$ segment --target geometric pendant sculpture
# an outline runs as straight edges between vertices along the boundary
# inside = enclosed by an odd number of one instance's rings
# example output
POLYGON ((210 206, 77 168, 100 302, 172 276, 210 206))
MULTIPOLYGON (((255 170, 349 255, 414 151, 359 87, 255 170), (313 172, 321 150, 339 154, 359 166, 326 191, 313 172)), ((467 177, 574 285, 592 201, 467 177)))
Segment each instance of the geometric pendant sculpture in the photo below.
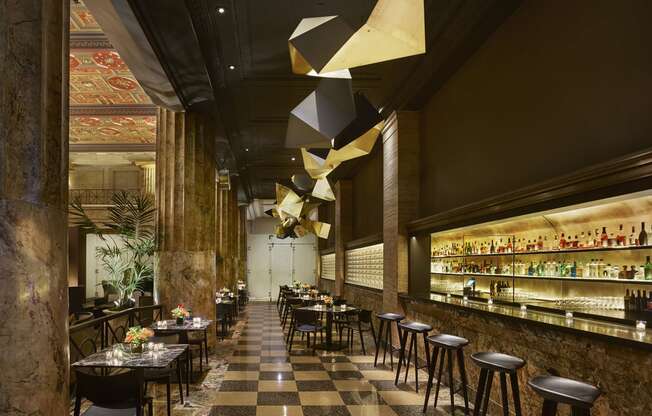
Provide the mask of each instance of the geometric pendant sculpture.
POLYGON ((425 53, 424 0, 379 0, 364 25, 354 32, 342 19, 336 16, 302 19, 289 40, 289 46, 293 72, 297 74, 309 74, 312 70, 316 75, 323 76, 352 68, 425 53))
POLYGON ((364 134, 384 119, 378 111, 360 91, 354 94, 354 100, 356 112, 356 118, 348 125, 336 136, 332 147, 338 150, 364 134))
POLYGON ((332 141, 357 117, 350 79, 322 78, 315 90, 290 112, 285 146, 289 148, 311 147, 316 148, 330 148, 332 141))
POLYGON ((335 196, 333 192, 329 182, 327 178, 317 180, 311 194, 314 197, 327 201, 335 201, 335 196))
MULTIPOLYGON (((305 170, 312 179, 323 179, 335 169, 339 166, 340 163, 332 163, 332 159, 327 162, 327 158, 323 158, 302 147, 301 152, 305 170)), ((327 153, 331 154, 332 150, 327 153)))

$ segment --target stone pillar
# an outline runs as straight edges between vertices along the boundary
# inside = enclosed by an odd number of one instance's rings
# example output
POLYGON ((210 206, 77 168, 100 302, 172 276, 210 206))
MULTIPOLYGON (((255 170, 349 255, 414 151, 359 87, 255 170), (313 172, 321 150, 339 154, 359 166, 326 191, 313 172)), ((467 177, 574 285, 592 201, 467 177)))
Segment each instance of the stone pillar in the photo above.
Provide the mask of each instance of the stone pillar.
POLYGON ((156 171, 155 166, 157 165, 153 162, 143 162, 137 164, 142 170, 141 188, 143 192, 150 195, 155 196, 156 190, 156 171))
POLYGON ((342 296, 344 292, 345 270, 345 243, 352 239, 353 231, 353 193, 352 181, 348 179, 341 179, 335 185, 334 189, 335 199, 335 213, 334 230, 330 230, 335 233, 335 286, 334 291, 336 296, 342 296))
POLYGON ((158 260, 156 277, 158 301, 166 307, 166 315, 177 303, 183 303, 193 309, 193 314, 213 319, 215 310, 214 301, 216 277, 216 250, 214 229, 215 225, 215 185, 216 175, 214 153, 214 129, 210 114, 194 113, 177 113, 167 110, 159 109, 159 131, 157 143, 156 185, 158 214, 157 227, 158 260))
POLYGON ((418 216, 419 179, 419 112, 399 112, 390 114, 382 133, 383 153, 383 230, 384 252, 383 309, 389 312, 400 312, 398 293, 408 292, 408 237, 405 225, 418 216))
POLYGON ((246 282, 247 278, 247 235, 246 224, 247 218, 246 211, 247 207, 242 205, 239 209, 239 231, 238 235, 239 259, 240 264, 239 273, 239 279, 246 282))
POLYGON ((68 115, 68 43, 69 1, 30 0, 14 2, 0 1, 0 179, 0 343, 2 350, 0 354, 0 415, 63 415, 69 412, 69 355, 67 317, 68 299, 67 295, 68 115))

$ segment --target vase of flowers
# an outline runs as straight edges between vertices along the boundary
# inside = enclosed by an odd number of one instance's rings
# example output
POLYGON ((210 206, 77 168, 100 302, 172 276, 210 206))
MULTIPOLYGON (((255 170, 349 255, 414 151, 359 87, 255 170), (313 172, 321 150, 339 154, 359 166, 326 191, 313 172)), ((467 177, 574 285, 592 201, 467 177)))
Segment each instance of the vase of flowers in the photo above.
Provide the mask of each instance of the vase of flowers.
POLYGON ((295 289, 300 289, 301 285, 301 282, 297 280, 295 280, 294 282, 293 280, 293 285, 295 289))
POLYGON ((176 319, 176 324, 179 325, 183 325, 184 321, 185 318, 189 316, 189 312, 186 309, 183 304, 178 304, 176 308, 171 311, 172 316, 176 319))
POLYGON ((141 328, 140 326, 130 327, 127 333, 125 339, 125 343, 128 343, 130 345, 132 353, 141 353, 143 344, 151 337, 155 334, 151 329, 147 328, 141 328))
POLYGON ((333 305, 333 297, 329 296, 325 296, 327 297, 324 297, 323 301, 326 306, 329 307, 333 305))

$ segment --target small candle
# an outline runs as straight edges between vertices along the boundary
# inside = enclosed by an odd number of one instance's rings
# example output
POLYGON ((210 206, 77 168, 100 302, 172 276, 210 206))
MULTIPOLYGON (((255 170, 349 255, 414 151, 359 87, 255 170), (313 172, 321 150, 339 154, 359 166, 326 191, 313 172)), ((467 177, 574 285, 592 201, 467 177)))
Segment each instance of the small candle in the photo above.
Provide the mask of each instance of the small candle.
POLYGON ((451 298, 451 294, 449 292, 446 296, 447 298, 451 298))
POLYGON ((647 322, 642 320, 638 320, 637 322, 636 320, 636 330, 639 332, 645 332, 646 330, 646 326, 647 322))
POLYGON ((463 301, 465 304, 468 300, 468 297, 467 296, 463 296, 463 301))
POLYGON ((492 298, 489 298, 488 303, 487 301, 488 305, 493 305, 493 303, 494 303, 492 298))
POLYGON ((571 311, 567 311, 565 314, 566 319, 568 320, 572 320, 573 318, 573 312, 571 311))
POLYGON ((201 324, 201 317, 194 317, 193 319, 193 323, 197 324, 201 324))
POLYGON ((525 314, 527 311, 527 307, 526 305, 522 305, 521 304, 520 309, 521 314, 525 314))

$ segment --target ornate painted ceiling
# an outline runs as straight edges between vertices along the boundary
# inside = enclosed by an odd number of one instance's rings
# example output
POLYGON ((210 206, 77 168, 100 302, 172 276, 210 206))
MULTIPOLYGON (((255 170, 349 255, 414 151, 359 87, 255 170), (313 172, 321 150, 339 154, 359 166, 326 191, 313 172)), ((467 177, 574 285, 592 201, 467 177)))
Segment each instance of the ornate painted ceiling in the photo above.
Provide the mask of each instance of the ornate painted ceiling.
POLYGON ((91 14, 81 0, 71 0, 70 28, 71 32, 70 59, 70 145, 130 145, 155 144, 156 136, 156 115, 154 106, 116 50, 112 46, 91 14))
POLYGON ((71 115, 70 120, 70 144, 95 144, 118 143, 131 144, 129 143, 148 144, 155 144, 156 138, 156 116, 128 115, 83 115, 79 116, 71 115))

